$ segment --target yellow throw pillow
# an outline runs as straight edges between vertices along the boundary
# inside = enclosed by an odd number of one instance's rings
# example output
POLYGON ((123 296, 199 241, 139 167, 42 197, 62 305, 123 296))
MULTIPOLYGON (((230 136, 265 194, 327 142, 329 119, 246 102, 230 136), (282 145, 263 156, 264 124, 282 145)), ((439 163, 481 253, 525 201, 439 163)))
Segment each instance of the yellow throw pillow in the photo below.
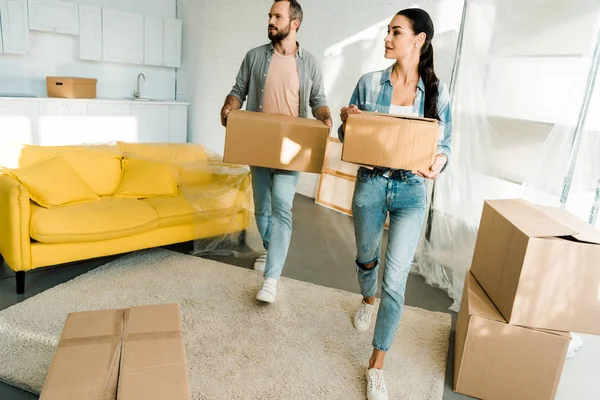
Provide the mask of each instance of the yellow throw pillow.
POLYGON ((177 169, 170 165, 143 160, 139 160, 123 159, 123 169, 121 182, 113 197, 132 198, 164 197, 177 195, 177 169))
POLYGON ((10 170, 10 174, 20 181, 27 189, 32 200, 41 206, 47 208, 51 208, 69 204, 80 203, 88 201, 97 201, 99 198, 94 191, 68 162, 63 155, 56 155, 42 160, 23 168, 10 170))

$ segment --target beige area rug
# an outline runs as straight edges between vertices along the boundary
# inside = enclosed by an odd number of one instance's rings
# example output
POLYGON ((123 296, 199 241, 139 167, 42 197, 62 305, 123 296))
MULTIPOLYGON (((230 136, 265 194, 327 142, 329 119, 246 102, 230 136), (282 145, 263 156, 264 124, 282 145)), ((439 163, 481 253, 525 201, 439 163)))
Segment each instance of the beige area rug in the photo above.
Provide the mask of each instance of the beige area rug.
MULTIPOLYGON (((254 271, 160 249, 154 249, 130 254, 0 312, 0 380, 35 393, 40 392, 68 312, 173 302, 180 303, 193 399, 366 399, 364 369, 370 354, 373 329, 360 335, 353 328, 351 318, 359 302, 360 295, 289 279, 282 278, 277 302, 272 305, 261 305, 253 298, 262 281, 261 275, 254 271)), ((386 376, 391 399, 442 400, 451 320, 449 315, 406 307, 400 328, 386 362, 386 376)))

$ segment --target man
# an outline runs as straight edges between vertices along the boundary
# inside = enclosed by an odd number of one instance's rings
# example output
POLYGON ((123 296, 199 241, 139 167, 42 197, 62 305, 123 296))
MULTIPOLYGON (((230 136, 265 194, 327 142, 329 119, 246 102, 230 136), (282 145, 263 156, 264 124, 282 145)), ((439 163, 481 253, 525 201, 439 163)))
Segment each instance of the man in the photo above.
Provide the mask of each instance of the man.
MULTIPOLYGON (((250 50, 244 58, 232 90, 227 97, 221 111, 221 123, 226 127, 227 117, 232 110, 240 109, 248 96, 246 107, 248 111, 278 114, 307 118, 309 106, 314 117, 322 121, 331 129, 332 121, 324 92, 322 74, 313 55, 300 47, 296 40, 297 32, 302 22, 303 14, 300 4, 295 0, 275 0, 269 14, 268 36, 271 43, 250 50)), ((297 172, 251 166, 256 221, 267 253, 256 260, 254 268, 264 273, 264 281, 261 289, 256 296, 258 300, 270 303, 275 301, 277 286, 288 252, 292 230, 292 206, 300 174, 297 172)))

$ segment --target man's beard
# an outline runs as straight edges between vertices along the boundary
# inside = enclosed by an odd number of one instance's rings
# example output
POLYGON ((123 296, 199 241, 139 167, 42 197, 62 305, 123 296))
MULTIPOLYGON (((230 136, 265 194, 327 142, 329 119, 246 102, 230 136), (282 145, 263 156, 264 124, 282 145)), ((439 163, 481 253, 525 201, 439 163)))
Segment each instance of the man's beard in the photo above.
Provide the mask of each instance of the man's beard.
POLYGON ((277 30, 275 34, 270 31, 268 31, 268 36, 270 40, 274 43, 277 43, 282 41, 289 36, 291 28, 291 22, 286 29, 282 31, 277 30))

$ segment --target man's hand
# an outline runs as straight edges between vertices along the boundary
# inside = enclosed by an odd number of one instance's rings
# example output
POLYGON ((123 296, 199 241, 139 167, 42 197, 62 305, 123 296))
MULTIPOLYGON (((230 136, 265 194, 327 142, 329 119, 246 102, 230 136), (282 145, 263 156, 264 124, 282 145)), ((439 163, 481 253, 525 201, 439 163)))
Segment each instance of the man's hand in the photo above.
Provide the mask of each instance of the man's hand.
POLYGON ((223 127, 226 127, 227 122, 227 118, 231 111, 231 109, 229 106, 225 105, 224 105, 221 110, 220 116, 221 120, 221 123, 223 127))
POLYGON ((446 155, 442 154, 435 155, 435 160, 433 164, 429 169, 429 171, 420 171, 422 170, 415 171, 411 171, 415 174, 428 179, 434 179, 438 177, 442 169, 447 163, 447 159, 446 155))
POLYGON ((347 119, 349 115, 354 114, 360 114, 361 110, 355 105, 354 104, 350 106, 342 108, 340 114, 341 121, 345 124, 347 119))
POLYGON ((315 110, 314 110, 313 114, 316 119, 322 121, 331 131, 332 125, 332 121, 330 111, 328 107, 326 106, 322 106, 315 110))
POLYGON ((227 123, 227 119, 231 111, 234 110, 241 109, 242 104, 235 96, 229 95, 226 98, 223 106, 220 113, 221 124, 225 127, 227 123))

